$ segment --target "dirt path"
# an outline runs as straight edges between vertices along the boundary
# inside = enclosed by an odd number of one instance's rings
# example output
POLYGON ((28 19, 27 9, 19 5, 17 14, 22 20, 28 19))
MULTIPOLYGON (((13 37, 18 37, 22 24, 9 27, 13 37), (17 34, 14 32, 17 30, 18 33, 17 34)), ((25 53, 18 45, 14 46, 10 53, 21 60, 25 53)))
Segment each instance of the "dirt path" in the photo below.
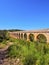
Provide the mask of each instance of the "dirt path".
POLYGON ((18 63, 21 61, 18 59, 11 59, 7 57, 7 53, 8 51, 7 50, 9 46, 13 44, 13 43, 10 42, 4 49, 0 49, 0 65, 22 65, 18 63))
POLYGON ((11 41, 5 48, 1 49, 0 50, 0 65, 4 65, 4 60, 7 59, 7 50, 10 45, 12 45, 11 41))
POLYGON ((4 61, 4 60, 7 56, 6 57, 7 53, 7 48, 9 47, 7 47, 3 49, 0 49, 0 65, 3 65, 4 61))

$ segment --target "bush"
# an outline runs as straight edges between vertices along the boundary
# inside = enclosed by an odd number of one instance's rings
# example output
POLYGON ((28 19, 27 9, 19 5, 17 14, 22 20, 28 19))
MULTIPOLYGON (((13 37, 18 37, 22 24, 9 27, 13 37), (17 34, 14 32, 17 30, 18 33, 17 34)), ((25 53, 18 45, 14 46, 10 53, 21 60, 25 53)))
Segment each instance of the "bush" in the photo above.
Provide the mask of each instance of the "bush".
POLYGON ((3 40, 8 40, 9 38, 8 31, 4 30, 1 30, 0 33, 0 42, 5 41, 3 40))
POLYGON ((35 65, 36 63, 36 57, 35 57, 31 54, 27 54, 29 55, 25 56, 24 65, 35 65))
POLYGON ((20 54, 21 50, 20 52, 21 48, 20 46, 15 44, 16 45, 11 45, 8 49, 8 56, 10 57, 14 57, 12 58, 16 57, 19 57, 21 53, 20 54))
POLYGON ((16 57, 17 52, 16 51, 16 47, 17 46, 13 45, 9 47, 8 51, 9 51, 8 55, 11 57, 16 57))
POLYGON ((37 42, 44 43, 48 42, 47 41, 46 37, 44 36, 46 35, 40 34, 37 36, 37 42))
POLYGON ((29 42, 22 40, 18 40, 15 42, 19 42, 13 45, 8 48, 8 53, 9 57, 15 58, 16 57, 20 59, 21 59, 22 62, 23 60, 23 65, 49 65, 49 44, 42 44, 44 43, 41 44, 37 43, 36 45, 36 42, 29 42))

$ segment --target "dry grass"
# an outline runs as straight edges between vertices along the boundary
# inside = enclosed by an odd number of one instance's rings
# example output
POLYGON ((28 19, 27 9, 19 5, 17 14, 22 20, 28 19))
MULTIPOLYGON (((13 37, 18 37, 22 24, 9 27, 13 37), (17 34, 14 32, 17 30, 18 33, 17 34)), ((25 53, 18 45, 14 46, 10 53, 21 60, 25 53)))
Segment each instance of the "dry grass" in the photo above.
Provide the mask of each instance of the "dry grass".
POLYGON ((0 49, 5 48, 7 46, 4 44, 0 43, 0 49))

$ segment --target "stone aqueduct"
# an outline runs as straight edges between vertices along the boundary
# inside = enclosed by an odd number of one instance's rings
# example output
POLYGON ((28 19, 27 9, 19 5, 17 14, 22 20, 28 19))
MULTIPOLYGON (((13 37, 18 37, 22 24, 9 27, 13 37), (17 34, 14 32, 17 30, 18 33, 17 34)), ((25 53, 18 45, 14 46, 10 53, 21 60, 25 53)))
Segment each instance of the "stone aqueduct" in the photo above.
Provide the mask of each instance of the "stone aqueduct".
POLYGON ((44 29, 46 30, 35 30, 31 31, 33 30, 27 31, 22 31, 12 32, 8 33, 11 35, 9 36, 17 39, 23 39, 24 41, 24 35, 26 32, 27 36, 27 41, 29 41, 29 35, 32 34, 34 35, 34 40, 36 41, 37 40, 37 36, 40 34, 43 34, 47 39, 48 44, 49 42, 49 29, 44 29))

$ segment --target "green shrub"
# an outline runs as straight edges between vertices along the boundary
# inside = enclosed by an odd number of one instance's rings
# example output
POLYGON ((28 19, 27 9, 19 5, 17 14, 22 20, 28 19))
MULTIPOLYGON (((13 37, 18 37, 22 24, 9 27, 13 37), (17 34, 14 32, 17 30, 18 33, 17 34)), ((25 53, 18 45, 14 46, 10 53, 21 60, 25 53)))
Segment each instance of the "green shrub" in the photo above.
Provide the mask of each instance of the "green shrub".
POLYGON ((21 50, 20 52, 21 48, 20 46, 15 44, 16 45, 11 45, 8 49, 8 56, 15 58, 13 57, 19 57, 21 54, 21 50))
POLYGON ((9 36, 8 31, 4 30, 1 30, 0 33, 0 42, 4 41, 5 40, 9 40, 9 36))
POLYGON ((27 54, 29 55, 25 56, 24 65, 35 65, 36 61, 36 57, 35 57, 31 54, 27 54))
POLYGON ((28 42, 24 40, 16 40, 16 42, 15 40, 16 44, 14 44, 8 48, 8 53, 9 57, 15 58, 16 57, 20 59, 21 59, 21 60, 23 63, 23 65, 49 65, 49 44, 42 44, 44 43, 40 44, 39 41, 36 45, 36 42, 28 42))
POLYGON ((16 51, 16 47, 17 46, 13 45, 9 47, 8 51, 8 55, 11 57, 16 57, 17 52, 16 51))

